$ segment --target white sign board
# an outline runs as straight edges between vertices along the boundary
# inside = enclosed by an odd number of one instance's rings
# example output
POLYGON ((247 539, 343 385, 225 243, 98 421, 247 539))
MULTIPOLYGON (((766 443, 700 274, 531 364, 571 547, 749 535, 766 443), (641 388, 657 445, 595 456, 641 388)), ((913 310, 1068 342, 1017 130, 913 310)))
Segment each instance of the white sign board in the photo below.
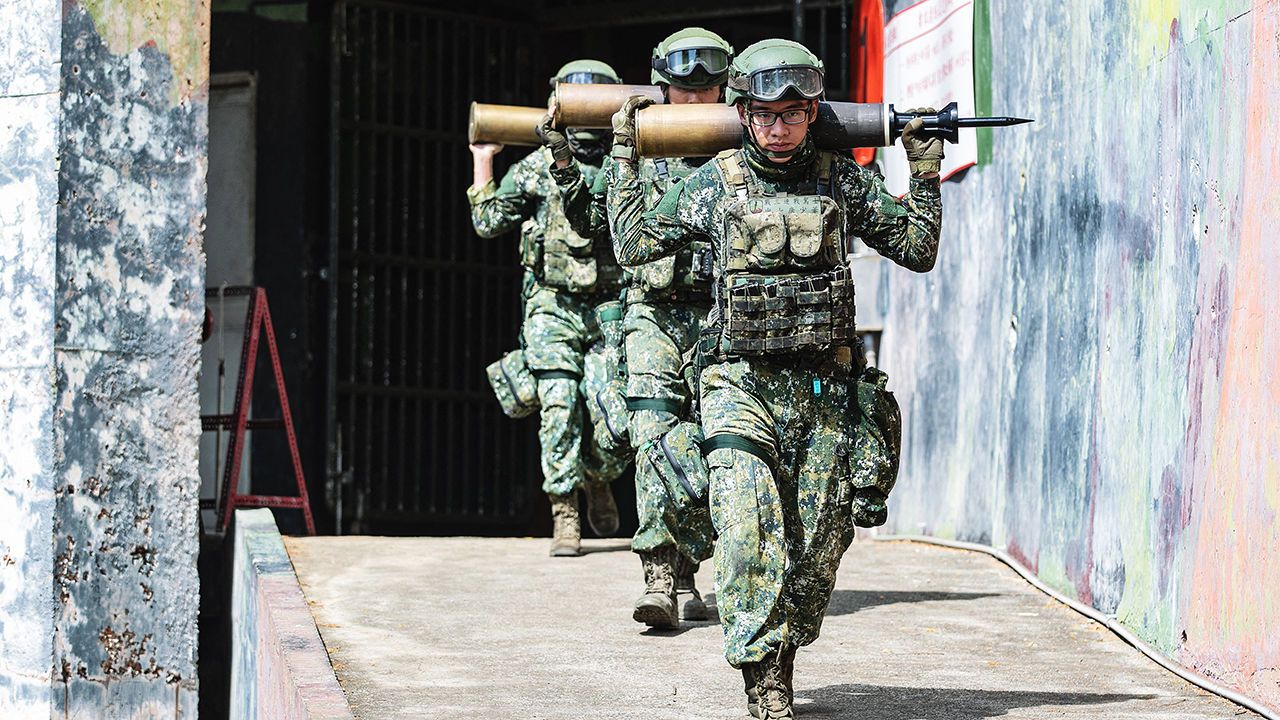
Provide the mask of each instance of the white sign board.
MULTIPOLYGON (((973 0, 922 0, 896 14, 885 26, 885 71, 884 98, 899 111, 928 106, 940 109, 951 101, 958 102, 961 117, 974 115, 973 46, 973 0)), ((977 163, 976 130, 961 129, 958 144, 946 143, 941 175, 944 179, 977 163)), ((890 192, 899 196, 909 191, 909 170, 900 139, 882 152, 886 183, 890 192)))

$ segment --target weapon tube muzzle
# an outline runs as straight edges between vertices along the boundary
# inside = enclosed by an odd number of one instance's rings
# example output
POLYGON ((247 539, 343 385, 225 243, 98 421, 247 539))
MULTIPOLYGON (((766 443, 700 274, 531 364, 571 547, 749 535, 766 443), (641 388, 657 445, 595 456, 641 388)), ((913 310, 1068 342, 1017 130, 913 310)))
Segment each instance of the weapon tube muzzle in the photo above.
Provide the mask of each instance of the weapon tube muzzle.
POLYGON ((539 146, 541 142, 536 131, 546 113, 546 108, 486 104, 474 102, 471 105, 468 128, 468 138, 470 143, 497 143, 516 146, 539 146))
POLYGON ((560 128, 591 129, 612 127, 612 117, 631 96, 643 95, 658 103, 665 102, 661 87, 651 85, 586 84, 558 83, 555 92, 555 125, 560 128))
POLYGON ((636 114, 636 150, 642 157, 701 157, 712 156, 723 150, 740 146, 743 128, 735 108, 721 103, 705 104, 655 105, 640 109, 636 114))

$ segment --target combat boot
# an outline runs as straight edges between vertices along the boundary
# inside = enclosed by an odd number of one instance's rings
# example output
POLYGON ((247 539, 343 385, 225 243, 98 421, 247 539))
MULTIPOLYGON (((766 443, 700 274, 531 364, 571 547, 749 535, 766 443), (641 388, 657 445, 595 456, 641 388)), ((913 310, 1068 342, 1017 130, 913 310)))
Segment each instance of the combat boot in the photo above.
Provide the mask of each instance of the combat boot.
POLYGON ((550 495, 553 520, 553 535, 550 552, 551 557, 575 557, 581 554, 580 548, 581 530, 576 491, 563 495, 550 495))
POLYGON ((691 561, 682 554, 678 554, 675 585, 677 602, 680 619, 694 621, 703 621, 709 619, 708 610, 695 585, 695 576, 699 565, 691 561))
POLYGON ((679 627, 679 619, 677 608, 673 566, 677 552, 674 547, 667 546, 639 553, 642 561, 646 585, 645 593, 635 603, 632 619, 651 627, 661 629, 673 629, 679 627))
POLYGON ((748 663, 741 666, 747 698, 748 711, 752 716, 761 720, 789 720, 794 718, 793 703, 794 699, 793 682, 795 648, 784 648, 768 655, 760 663, 748 663))
POLYGON ((605 482, 584 482, 589 524, 595 533, 602 537, 608 537, 617 531, 620 523, 618 510, 609 484, 605 482))

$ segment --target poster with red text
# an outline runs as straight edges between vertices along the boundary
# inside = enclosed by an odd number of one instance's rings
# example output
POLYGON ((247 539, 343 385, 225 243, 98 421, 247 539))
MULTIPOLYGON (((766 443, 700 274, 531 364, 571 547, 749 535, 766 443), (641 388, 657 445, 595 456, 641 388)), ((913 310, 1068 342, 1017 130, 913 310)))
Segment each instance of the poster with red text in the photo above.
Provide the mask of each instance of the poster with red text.
MULTIPOLYGON (((898 112, 926 106, 940 109, 951 101, 958 102, 961 117, 974 115, 973 44, 973 0, 923 0, 895 14, 885 27, 885 63, 884 102, 893 104, 898 112)), ((961 129, 958 144, 946 143, 942 172, 943 179, 977 163, 976 131, 972 129, 961 129)), ((899 138, 894 145, 883 152, 884 172, 887 186, 894 195, 904 195, 909 189, 909 168, 899 138)))

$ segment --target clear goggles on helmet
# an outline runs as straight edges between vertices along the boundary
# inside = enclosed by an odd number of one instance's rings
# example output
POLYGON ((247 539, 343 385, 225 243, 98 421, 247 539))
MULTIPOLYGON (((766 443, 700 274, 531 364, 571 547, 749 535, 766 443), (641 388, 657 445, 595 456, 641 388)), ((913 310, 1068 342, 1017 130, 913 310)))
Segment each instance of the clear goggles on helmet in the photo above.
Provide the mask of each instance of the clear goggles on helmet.
POLYGON ((806 99, 817 99, 823 93, 823 73, 815 67, 800 67, 781 67, 764 69, 752 74, 747 81, 746 94, 753 99, 767 102, 781 99, 789 90, 793 90, 806 99))
POLYGON ((556 81, 571 84, 616 84, 618 81, 611 77, 597 72, 581 71, 574 71, 556 79, 556 81))
POLYGON ((652 64, 654 69, 675 77, 686 77, 692 74, 699 65, 705 72, 710 75, 718 75, 727 71, 729 64, 729 54, 721 48, 713 47, 673 50, 664 57, 652 59, 652 64))

